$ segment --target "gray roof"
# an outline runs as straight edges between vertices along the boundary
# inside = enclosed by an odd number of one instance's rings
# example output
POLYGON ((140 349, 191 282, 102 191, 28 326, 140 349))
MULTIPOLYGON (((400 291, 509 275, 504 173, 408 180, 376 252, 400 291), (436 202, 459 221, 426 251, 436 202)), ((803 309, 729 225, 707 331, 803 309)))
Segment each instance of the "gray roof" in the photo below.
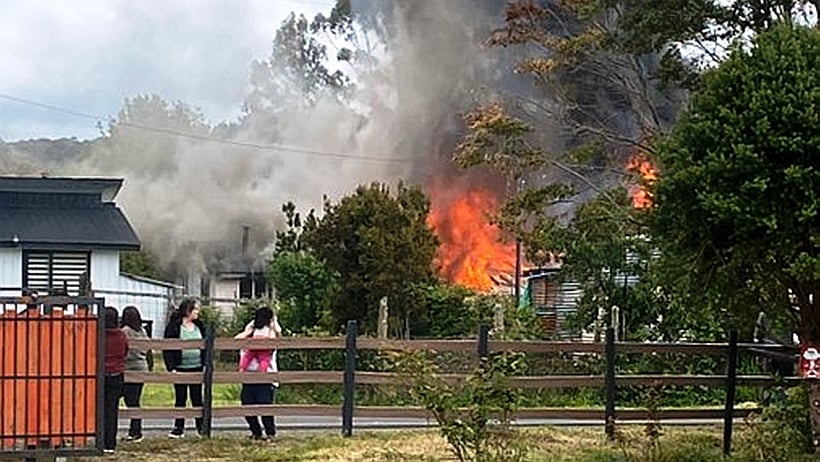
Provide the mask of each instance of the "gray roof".
POLYGON ((42 177, 20 176, 0 176, 0 191, 7 192, 59 193, 80 193, 100 195, 102 202, 112 201, 121 188, 123 180, 118 178, 80 177, 42 177))
POLYGON ((0 246, 6 247, 19 245, 24 248, 58 249, 81 249, 106 248, 124 250, 140 250, 140 242, 136 234, 121 211, 114 204, 108 203, 98 207, 66 209, 32 208, 4 208, 0 205, 0 214, 3 218, 0 222, 0 246))
POLYGON ((140 245, 139 239, 121 210, 112 202, 122 184, 122 179, 100 178, 78 178, 22 177, 0 176, 0 247, 21 247, 25 249, 49 249, 60 250, 105 248, 124 250, 138 250, 140 245))

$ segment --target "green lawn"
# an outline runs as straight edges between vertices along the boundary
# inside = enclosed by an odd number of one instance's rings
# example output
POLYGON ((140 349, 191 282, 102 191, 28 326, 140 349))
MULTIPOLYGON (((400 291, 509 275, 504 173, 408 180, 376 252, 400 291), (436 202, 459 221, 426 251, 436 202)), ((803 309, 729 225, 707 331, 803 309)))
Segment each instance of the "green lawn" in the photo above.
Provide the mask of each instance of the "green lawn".
MULTIPOLYGON (((170 440, 162 438, 148 439, 138 444, 122 443, 115 454, 105 458, 112 461, 176 462, 186 460, 273 462, 296 461, 314 462, 323 461, 415 461, 434 462, 454 460, 444 439, 435 431, 369 432, 358 433, 351 438, 342 438, 338 435, 300 432, 278 437, 274 442, 249 442, 243 438, 229 438, 170 440)), ((607 443, 600 428, 541 428, 524 431, 520 443, 530 451, 522 461, 589 462, 647 462, 652 461, 675 462, 750 462, 754 459, 740 457, 723 459, 721 455, 721 429, 714 427, 684 428, 668 428, 660 439, 660 447, 654 454, 641 433, 641 428, 633 428, 622 438, 621 443, 607 443)), ((788 462, 806 462, 813 460, 813 456, 797 457, 788 462)))
MULTIPOLYGON (((155 384, 151 383, 144 386, 141 404, 144 407, 171 407, 174 403, 174 394, 173 385, 167 384, 155 384)), ((213 391, 213 402, 215 406, 234 405, 239 403, 239 397, 241 386, 236 384, 215 384, 213 391)))

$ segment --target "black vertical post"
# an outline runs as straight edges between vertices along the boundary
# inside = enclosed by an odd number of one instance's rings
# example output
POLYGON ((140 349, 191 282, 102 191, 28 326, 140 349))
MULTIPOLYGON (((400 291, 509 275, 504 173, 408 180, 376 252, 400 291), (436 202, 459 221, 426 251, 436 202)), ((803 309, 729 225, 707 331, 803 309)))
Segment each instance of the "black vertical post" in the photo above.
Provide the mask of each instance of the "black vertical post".
POLYGON ((355 320, 350 320, 347 325, 346 348, 346 366, 344 374, 344 398, 342 410, 342 436, 347 437, 352 436, 353 424, 353 415, 355 395, 356 346, 357 328, 357 324, 355 320))
POLYGON ((205 349, 205 359, 203 379, 203 388, 202 431, 206 438, 210 438, 212 431, 213 409, 213 398, 215 337, 214 329, 212 325, 208 325, 206 331, 206 335, 204 347, 205 349))
POLYGON ((485 359, 489 357, 489 326, 485 324, 481 324, 479 327, 478 336, 477 352, 480 359, 485 359))
MULTIPOLYGON (((95 433, 96 445, 96 449, 103 450, 104 426, 108 424, 104 421, 105 409, 105 327, 105 301, 102 297, 91 300, 87 306, 86 304, 87 309, 83 323, 87 323, 95 317, 91 307, 96 306, 96 322, 97 326, 96 339, 96 349, 97 353, 96 364, 96 403, 95 416, 97 423, 97 427, 95 433)), ((86 351, 88 351, 89 346, 86 339, 86 351)), ((83 387, 89 392, 88 387, 83 387)), ((79 308, 78 304, 75 309, 79 308)))
POLYGON ((723 449, 724 455, 729 455, 731 451, 731 445, 733 418, 733 409, 735 398, 736 382, 737 364, 738 348, 737 350, 738 335, 737 331, 733 330, 730 333, 728 349, 728 357, 726 387, 726 397, 724 415, 724 434, 723 449))
POLYGON ((614 440, 615 436, 615 413, 616 391, 615 374, 616 366, 615 334, 614 329, 611 325, 606 330, 605 361, 605 392, 606 396, 605 413, 605 432, 609 440, 614 440))

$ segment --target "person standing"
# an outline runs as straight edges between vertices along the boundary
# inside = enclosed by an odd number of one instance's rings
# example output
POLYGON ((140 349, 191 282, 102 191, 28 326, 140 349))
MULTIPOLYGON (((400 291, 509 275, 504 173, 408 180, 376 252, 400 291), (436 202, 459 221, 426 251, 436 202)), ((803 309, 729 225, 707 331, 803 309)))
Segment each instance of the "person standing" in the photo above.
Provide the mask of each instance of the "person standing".
MULTIPOLYGON (((168 339, 191 340, 203 340, 205 336, 205 326, 199 318, 200 309, 195 299, 185 299, 180 304, 178 308, 172 315, 165 329, 164 337, 168 339)), ((202 373, 205 360, 205 348, 193 348, 182 350, 163 350, 163 357, 166 368, 170 373, 202 373)), ((203 404, 203 393, 201 380, 199 383, 185 384, 174 384, 175 400, 174 406, 181 408, 186 406, 189 395, 192 406, 201 408, 203 404)), ((184 437, 185 418, 177 418, 174 422, 174 426, 169 434, 169 438, 180 438, 184 437)), ((202 418, 198 416, 195 420, 197 435, 202 436, 202 418)))
MULTIPOLYGON (((140 312, 135 306, 128 306, 123 309, 121 323, 123 332, 128 340, 147 340, 149 337, 143 325, 140 312)), ((136 348, 130 345, 126 359, 125 371, 146 372, 153 370, 153 357, 151 351, 143 348, 136 348)), ((143 383, 125 383, 123 387, 123 394, 125 405, 129 408, 139 408, 143 389, 143 383)), ((126 441, 139 442, 143 440, 142 425, 142 419, 131 419, 126 441)))
MULTIPOLYGON (((236 339, 245 339, 255 337, 277 338, 281 336, 282 330, 274 313, 270 307, 262 307, 257 310, 254 321, 248 324, 243 331, 235 336, 236 339), (264 319, 268 320, 267 326, 258 325, 264 319)), ((278 386, 277 382, 269 382, 261 378, 257 383, 243 383, 240 398, 242 405, 270 405, 274 403, 278 386)), ((245 416, 251 434, 248 439, 257 440, 264 440, 275 437, 276 433, 275 419, 273 415, 267 415, 261 417, 261 426, 258 416, 245 416)), ((270 372, 278 372, 277 357, 275 348, 270 354, 267 370, 261 368, 258 354, 248 359, 245 365, 244 372, 254 373, 259 371, 270 372)), ((240 354, 250 354, 247 350, 240 354)), ((264 355, 267 360, 268 355, 264 355)))
POLYGON ((103 424, 103 453, 113 453, 116 447, 116 439, 118 423, 118 406, 123 387, 125 364, 128 348, 128 342, 126 337, 120 329, 118 323, 118 311, 112 307, 106 307, 104 311, 104 321, 105 331, 104 346, 105 350, 104 369, 103 424))

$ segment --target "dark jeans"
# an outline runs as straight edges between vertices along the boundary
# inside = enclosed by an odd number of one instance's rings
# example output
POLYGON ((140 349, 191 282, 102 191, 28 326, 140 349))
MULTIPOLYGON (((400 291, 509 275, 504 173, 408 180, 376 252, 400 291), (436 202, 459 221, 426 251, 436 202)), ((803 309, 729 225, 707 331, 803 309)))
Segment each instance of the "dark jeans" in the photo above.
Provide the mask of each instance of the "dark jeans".
MULTIPOLYGON (((185 407, 189 396, 193 407, 203 407, 203 391, 201 382, 196 384, 174 384, 175 398, 175 407, 185 407)), ((176 418, 174 424, 174 432, 180 432, 184 431, 185 418, 176 418)), ((190 372, 203 372, 203 367, 187 369, 179 368, 176 370, 181 373, 190 372)), ((202 418, 200 417, 195 419, 195 425, 198 432, 202 431, 202 418)))
POLYGON ((122 394, 124 378, 123 374, 105 376, 104 382, 103 419, 103 449, 108 449, 113 450, 116 446, 116 440, 118 420, 118 406, 120 398, 122 394))
MULTIPOLYGON (((269 405, 275 402, 276 389, 273 385, 269 384, 243 384, 241 391, 241 405, 269 405)), ((257 416, 246 416, 245 418, 249 426, 251 433, 256 436, 262 436, 263 428, 266 435, 271 436, 275 436, 276 432, 275 421, 272 415, 261 417, 262 424, 261 426, 257 416)))
MULTIPOLYGON (((123 395, 126 407, 131 408, 139 408, 143 387, 143 383, 125 383, 123 387, 123 395)), ((142 436, 142 419, 131 419, 129 431, 129 436, 136 437, 142 436)))

